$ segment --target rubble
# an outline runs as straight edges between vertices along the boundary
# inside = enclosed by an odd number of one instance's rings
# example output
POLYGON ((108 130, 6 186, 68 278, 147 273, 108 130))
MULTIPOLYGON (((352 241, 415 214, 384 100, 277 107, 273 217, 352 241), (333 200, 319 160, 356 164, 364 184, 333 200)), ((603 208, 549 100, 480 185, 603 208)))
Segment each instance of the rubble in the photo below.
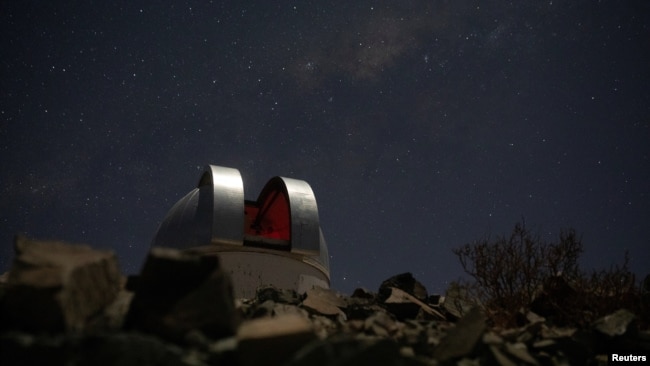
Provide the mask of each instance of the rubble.
POLYGON ((586 327, 562 328, 553 324, 553 308, 547 300, 538 302, 542 315, 532 311, 521 312, 521 327, 505 329, 491 327, 481 309, 462 302, 462 294, 451 291, 444 297, 429 295, 423 285, 410 274, 397 275, 381 283, 377 292, 357 288, 350 297, 331 289, 314 288, 303 293, 267 286, 260 287, 252 299, 234 299, 230 281, 221 268, 217 257, 190 251, 153 248, 140 274, 129 278, 128 283, 116 271, 112 254, 84 247, 52 242, 21 241, 17 246, 17 258, 10 272, 0 278, 0 364, 133 365, 336 365, 541 365, 606 364, 609 351, 650 352, 650 331, 641 329, 638 315, 622 309, 598 320, 586 327), (61 308, 72 305, 84 310, 72 317, 61 308), (22 309, 16 304, 28 304, 22 309))

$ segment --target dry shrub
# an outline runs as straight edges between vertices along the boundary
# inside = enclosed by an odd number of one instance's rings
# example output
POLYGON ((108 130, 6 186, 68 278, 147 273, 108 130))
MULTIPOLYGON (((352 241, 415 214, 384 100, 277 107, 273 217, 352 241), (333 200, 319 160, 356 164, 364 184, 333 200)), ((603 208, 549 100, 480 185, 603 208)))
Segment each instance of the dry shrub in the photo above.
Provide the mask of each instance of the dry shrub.
POLYGON ((629 254, 626 250, 623 265, 613 265, 607 270, 600 270, 581 276, 575 286, 579 291, 579 300, 574 309, 584 309, 579 314, 575 314, 574 318, 579 320, 583 323, 590 323, 599 318, 622 308, 628 309, 638 315, 644 328, 648 325, 648 315, 641 298, 641 289, 634 275, 629 269, 629 254))
POLYGON ((643 315, 638 289, 633 275, 628 269, 629 259, 627 255, 622 266, 615 266, 608 270, 596 271, 588 275, 579 270, 578 259, 583 250, 581 239, 573 229, 562 230, 557 242, 543 242, 538 235, 533 235, 523 224, 517 223, 509 237, 484 238, 454 250, 465 272, 470 275, 473 281, 462 283, 470 298, 483 307, 494 325, 506 327, 520 325, 521 315, 534 307, 536 311, 559 325, 584 325, 623 307, 643 315))

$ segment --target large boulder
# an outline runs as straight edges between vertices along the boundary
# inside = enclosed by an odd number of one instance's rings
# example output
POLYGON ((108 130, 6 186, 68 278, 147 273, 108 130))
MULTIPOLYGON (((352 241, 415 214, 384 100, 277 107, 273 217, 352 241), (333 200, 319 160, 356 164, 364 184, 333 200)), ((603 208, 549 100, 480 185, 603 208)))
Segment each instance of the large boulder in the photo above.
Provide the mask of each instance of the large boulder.
POLYGON ((168 248, 152 248, 135 286, 135 293, 126 320, 125 327, 132 329, 137 329, 158 334, 170 340, 183 343, 187 335, 193 331, 197 330, 212 338, 219 338, 235 334, 237 322, 232 284, 229 277, 220 267, 218 257, 199 253, 168 248))
POLYGON ((419 299, 408 293, 398 288, 392 287, 390 290, 390 296, 384 300, 383 304, 385 308, 396 316, 400 320, 420 318, 423 319, 430 319, 445 320, 445 316, 436 310, 429 306, 419 299))
POLYGON ((15 249, 16 255, 4 287, 4 294, 0 303, 0 327, 7 329, 20 329, 30 331, 49 331, 82 330, 90 317, 99 313, 116 298, 121 286, 121 276, 115 255, 109 251, 96 250, 86 245, 77 245, 56 241, 34 241, 18 235, 15 240, 15 249))
POLYGON ((399 274, 391 277, 382 282, 379 288, 378 295, 380 300, 383 301, 389 297, 392 292, 391 288, 397 288, 409 294, 422 301, 427 301, 428 295, 427 291, 424 285, 417 280, 409 271, 405 273, 399 274))

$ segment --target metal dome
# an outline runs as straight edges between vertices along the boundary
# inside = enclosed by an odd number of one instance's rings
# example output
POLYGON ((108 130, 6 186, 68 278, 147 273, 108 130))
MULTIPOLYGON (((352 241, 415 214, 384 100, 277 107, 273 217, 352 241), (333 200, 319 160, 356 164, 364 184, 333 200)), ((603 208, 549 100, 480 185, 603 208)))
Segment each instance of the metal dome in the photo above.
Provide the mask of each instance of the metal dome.
POLYGON ((243 245, 242 231, 244 224, 243 216, 244 208, 244 194, 243 183, 240 172, 236 169, 224 167, 209 165, 205 169, 199 181, 198 186, 177 202, 170 210, 160 225, 152 244, 156 246, 171 247, 184 249, 204 245, 215 242, 237 245, 243 245))
POLYGON ((152 242, 152 246, 162 246, 218 254, 225 269, 231 273, 237 297, 254 297, 257 286, 270 284, 282 288, 292 288, 302 293, 313 286, 329 287, 329 260, 327 246, 320 227, 317 204, 314 194, 308 183, 302 180, 283 177, 274 177, 269 180, 255 201, 245 200, 243 184, 240 172, 236 169, 212 165, 206 166, 197 186, 173 206, 163 220, 152 242))

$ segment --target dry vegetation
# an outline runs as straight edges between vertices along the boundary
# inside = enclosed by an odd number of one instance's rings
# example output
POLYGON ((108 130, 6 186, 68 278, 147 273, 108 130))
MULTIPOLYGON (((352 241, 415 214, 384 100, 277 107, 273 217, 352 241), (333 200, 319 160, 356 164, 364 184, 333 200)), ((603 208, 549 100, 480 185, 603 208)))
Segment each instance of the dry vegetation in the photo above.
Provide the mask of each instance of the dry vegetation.
POLYGON ((525 224, 517 223, 509 236, 487 237, 465 245, 454 250, 463 268, 474 281, 461 281, 455 286, 460 286, 465 292, 468 300, 483 307, 493 325, 503 327, 516 326, 522 322, 522 317, 531 310, 559 326, 584 326, 618 309, 625 308, 638 315, 642 327, 647 328, 649 321, 647 301, 643 301, 642 288, 628 268, 629 258, 626 252, 622 265, 613 266, 609 269, 589 273, 579 269, 578 260, 583 251, 582 240, 573 229, 563 230, 560 234, 557 242, 547 243, 527 229, 525 224))

